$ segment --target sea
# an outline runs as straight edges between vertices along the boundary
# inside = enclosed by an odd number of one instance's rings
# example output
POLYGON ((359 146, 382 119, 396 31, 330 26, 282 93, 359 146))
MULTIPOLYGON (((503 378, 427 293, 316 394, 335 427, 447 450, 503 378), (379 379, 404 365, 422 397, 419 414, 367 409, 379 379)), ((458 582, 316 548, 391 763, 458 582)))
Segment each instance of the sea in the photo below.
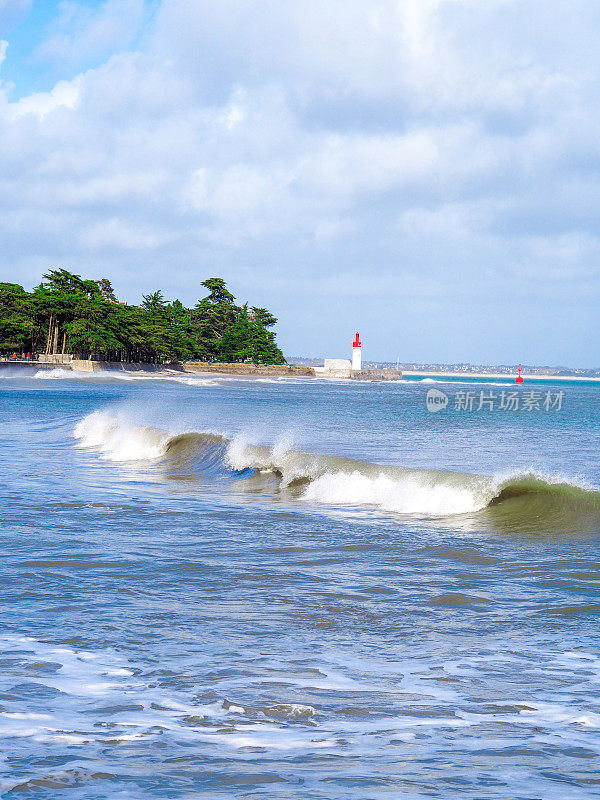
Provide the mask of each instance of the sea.
POLYGON ((451 800, 581 800, 600 796, 600 385, 563 381, 421 381, 376 382, 294 379, 45 371, 0 371, 0 797, 86 800, 174 798, 278 800, 360 800, 440 798, 451 800))

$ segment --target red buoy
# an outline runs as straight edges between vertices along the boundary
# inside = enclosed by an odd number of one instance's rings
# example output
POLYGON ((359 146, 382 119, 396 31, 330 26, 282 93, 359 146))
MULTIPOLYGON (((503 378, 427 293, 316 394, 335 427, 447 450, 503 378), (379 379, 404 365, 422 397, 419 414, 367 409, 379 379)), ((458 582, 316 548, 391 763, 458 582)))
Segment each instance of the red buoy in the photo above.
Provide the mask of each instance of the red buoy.
POLYGON ((519 364, 518 373, 518 375, 515 380, 516 383, 523 383, 523 378, 521 375, 521 364, 519 364))

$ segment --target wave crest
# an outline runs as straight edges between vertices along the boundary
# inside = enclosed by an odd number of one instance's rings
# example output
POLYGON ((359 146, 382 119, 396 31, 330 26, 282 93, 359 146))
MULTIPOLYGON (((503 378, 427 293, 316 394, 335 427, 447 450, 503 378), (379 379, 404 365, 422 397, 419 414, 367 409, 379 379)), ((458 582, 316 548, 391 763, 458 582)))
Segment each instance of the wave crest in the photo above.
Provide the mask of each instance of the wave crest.
POLYGON ((562 476, 547 476, 528 471, 489 476, 435 470, 411 469, 294 450, 290 438, 283 438, 272 447, 250 445, 242 436, 229 440, 216 432, 186 432, 174 434, 155 428, 133 424, 125 418, 97 411, 84 418, 76 425, 74 433, 81 447, 95 449, 103 459, 117 462, 136 461, 159 462, 172 470, 185 468, 192 464, 204 474, 253 479, 252 490, 277 491, 318 505, 368 507, 388 512, 425 517, 443 517, 472 514, 485 510, 497 517, 522 516, 541 518, 551 512, 555 519, 576 516, 600 522, 600 492, 593 486, 562 476), (265 478, 262 484, 256 478, 265 478))
POLYGON ((73 436, 80 441, 80 447, 97 449, 106 460, 119 462, 134 461, 144 461, 157 459, 164 455, 170 437, 167 432, 159 429, 135 425, 125 419, 102 412, 97 411, 88 415, 76 424, 73 436))

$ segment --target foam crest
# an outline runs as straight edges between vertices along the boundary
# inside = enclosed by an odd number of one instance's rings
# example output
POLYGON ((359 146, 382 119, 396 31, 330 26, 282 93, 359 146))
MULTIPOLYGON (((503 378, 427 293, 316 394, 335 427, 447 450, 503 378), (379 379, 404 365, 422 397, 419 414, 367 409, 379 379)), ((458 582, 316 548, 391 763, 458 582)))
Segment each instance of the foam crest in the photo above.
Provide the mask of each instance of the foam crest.
POLYGON ((394 479, 382 473, 373 478, 356 471, 349 474, 344 472, 333 473, 327 472, 310 483, 304 495, 304 499, 314 502, 333 505, 362 505, 376 507, 385 511, 426 516, 447 516, 475 512, 485 507, 489 501, 488 497, 474 488, 460 488, 439 483, 429 484, 412 477, 394 479))
POLYGON ((86 448, 93 448, 100 451, 105 459, 110 461, 121 462, 147 460, 154 460, 164 455, 170 437, 167 432, 153 428, 136 425, 126 419, 103 412, 97 410, 83 419, 75 426, 74 437, 79 440, 80 446, 86 448))
POLYGON ((235 470, 241 471, 250 467, 256 467, 258 468, 267 466, 266 462, 261 464, 253 463, 258 460, 250 457, 248 442, 246 436, 241 434, 236 436, 229 442, 226 452, 226 464, 230 467, 235 470))
POLYGON ((238 435, 230 443, 226 452, 226 464, 232 469, 239 471, 249 469, 276 473, 280 478, 281 486, 285 487, 297 481, 312 480, 324 472, 324 464, 327 457, 305 453, 292 449, 293 439, 291 434, 287 433, 280 436, 273 447, 266 447, 250 445, 245 435, 238 435))
POLYGON ((110 382, 114 381, 129 383, 133 382, 164 381, 194 387, 221 386, 220 381, 211 378, 158 371, 154 373, 132 372, 112 370, 105 370, 94 372, 83 372, 62 368, 49 369, 39 369, 32 377, 38 380, 73 380, 89 382, 110 382))
POLYGON ((51 370, 39 369, 33 376, 33 378, 39 380, 60 380, 87 377, 87 374, 82 372, 76 372, 62 368, 56 368, 51 370))
MULTIPOLYGON (((247 435, 241 434, 229 441, 214 431, 170 433, 156 428, 140 426, 123 416, 97 411, 78 422, 74 434, 81 446, 99 451, 104 459, 117 462, 171 460, 178 458, 180 463, 203 463, 204 473, 223 476, 234 471, 249 479, 257 473, 271 473, 276 480, 263 485, 265 492, 281 491, 293 499, 328 506, 370 507, 386 512, 437 518, 471 514, 486 509, 505 524, 528 520, 528 524, 539 524, 543 515, 545 524, 554 521, 585 529, 596 524, 600 517, 600 492, 585 482, 560 475, 542 475, 528 469, 487 476, 436 470, 410 469, 294 450, 291 435, 281 435, 272 447, 249 444, 247 435)), ((255 482, 251 485, 255 491, 259 485, 255 482)))

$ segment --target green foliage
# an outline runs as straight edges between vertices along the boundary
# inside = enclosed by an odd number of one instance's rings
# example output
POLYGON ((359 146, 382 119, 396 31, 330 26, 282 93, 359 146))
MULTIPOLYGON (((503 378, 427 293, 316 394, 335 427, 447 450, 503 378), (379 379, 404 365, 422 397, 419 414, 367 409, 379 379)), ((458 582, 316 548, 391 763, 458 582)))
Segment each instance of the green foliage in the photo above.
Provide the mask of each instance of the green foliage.
POLYGON ((109 360, 162 362, 168 360, 246 361, 264 364, 283 364, 284 359, 271 330, 277 320, 268 310, 259 307, 237 306, 223 279, 211 277, 201 284, 209 293, 192 309, 186 308, 179 300, 167 301, 159 290, 144 296, 140 306, 119 304, 109 279, 86 280, 63 269, 54 269, 45 274, 42 283, 29 293, 18 284, 0 283, 0 351, 54 352, 55 343, 58 350, 73 353, 81 357, 97 357, 109 360))
POLYGON ((0 351, 31 351, 31 337, 34 324, 28 307, 28 295, 20 284, 0 283, 0 351))
POLYGON ((103 298, 109 302, 116 303, 117 299, 115 294, 111 283, 109 279, 105 278, 100 278, 97 282, 100 292, 103 298))

